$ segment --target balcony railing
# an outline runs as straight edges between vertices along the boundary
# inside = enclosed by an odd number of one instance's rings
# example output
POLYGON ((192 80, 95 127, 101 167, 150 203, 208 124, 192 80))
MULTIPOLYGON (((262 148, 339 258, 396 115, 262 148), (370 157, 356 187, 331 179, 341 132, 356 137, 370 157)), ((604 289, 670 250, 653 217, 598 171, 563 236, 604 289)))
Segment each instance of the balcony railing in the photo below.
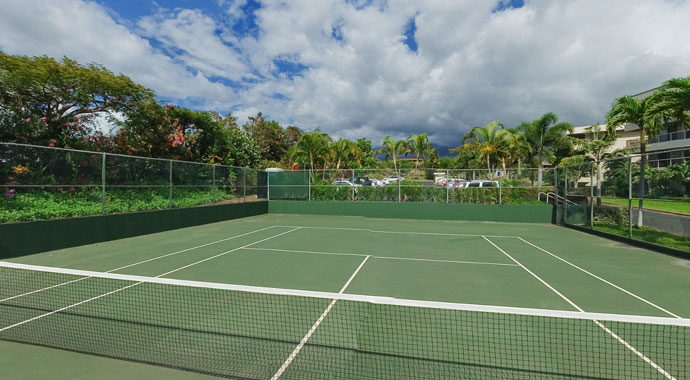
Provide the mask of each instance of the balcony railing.
POLYGON ((679 140, 690 139, 690 130, 684 130, 686 131, 681 131, 663 134, 661 134, 655 137, 650 138, 648 142, 651 144, 679 140))

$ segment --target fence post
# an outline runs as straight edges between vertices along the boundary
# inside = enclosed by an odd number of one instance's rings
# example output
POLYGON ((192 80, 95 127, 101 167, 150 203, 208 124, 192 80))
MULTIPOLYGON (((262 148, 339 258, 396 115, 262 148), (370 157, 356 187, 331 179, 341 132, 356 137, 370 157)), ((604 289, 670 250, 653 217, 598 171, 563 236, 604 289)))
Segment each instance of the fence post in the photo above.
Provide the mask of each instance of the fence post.
POLYGON ((173 204, 173 199, 172 201, 173 193, 173 162, 171 159, 169 162, 169 208, 172 208, 173 204))
POLYGON ((449 170, 446 170, 446 179, 445 183, 446 191, 446 204, 449 204, 449 179, 450 177, 449 170))
POLYGON ((311 188, 312 176, 312 172, 311 167, 308 172, 308 201, 311 201, 311 188))
POLYGON ((632 225, 633 221, 632 198, 632 157, 629 157, 629 161, 628 165, 629 173, 628 180, 629 184, 628 201, 629 214, 628 233, 628 237, 632 239, 632 225))
POLYGON ((567 219, 568 201, 567 197, 568 191, 568 173, 567 168, 568 167, 564 168, 564 210, 563 214, 564 224, 567 224, 567 219))
POLYGON ((401 175, 399 171, 398 172, 397 176, 398 192, 398 202, 401 202, 401 175))
POLYGON ((267 179, 266 188, 267 186, 267 201, 270 201, 270 172, 267 171, 266 173, 267 179))
MULTIPOLYGON (((554 197, 556 213, 555 217, 556 221, 556 224, 561 224, 561 222, 558 217, 559 206, 559 202, 558 181, 558 174, 557 169, 558 168, 554 167, 554 192, 555 196, 554 197)), ((547 204, 548 202, 548 192, 547 194, 547 204)))
POLYGON ((591 163, 590 170, 590 228, 593 229, 594 204, 594 165, 596 165, 596 163, 592 164, 591 163))
POLYGON ((243 175, 243 202, 245 202, 247 201, 246 197, 247 175, 247 169, 246 167, 242 169, 243 175))
POLYGON ((216 189, 215 170, 216 166, 214 163, 212 166, 212 190, 213 194, 212 199, 212 203, 216 203, 216 189))
POLYGON ((502 181, 503 171, 499 172, 498 191, 499 189, 499 205, 503 204, 502 203, 502 181))
POLYGON ((352 200, 354 203, 355 199, 355 192, 356 194, 355 185, 355 174, 354 169, 351 169, 352 175, 352 184, 353 182, 352 191, 352 200))
POLYGON ((106 203, 105 197, 106 193, 106 155, 104 152, 102 155, 102 187, 102 196, 101 213, 105 213, 106 203))

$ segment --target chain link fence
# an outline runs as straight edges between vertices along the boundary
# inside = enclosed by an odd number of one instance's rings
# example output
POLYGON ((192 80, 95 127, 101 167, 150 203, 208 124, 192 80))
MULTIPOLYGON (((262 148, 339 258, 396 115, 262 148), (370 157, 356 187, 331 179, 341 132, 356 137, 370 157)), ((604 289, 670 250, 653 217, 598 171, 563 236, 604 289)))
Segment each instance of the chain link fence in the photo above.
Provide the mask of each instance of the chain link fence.
POLYGON ((267 173, 267 181, 269 185, 266 197, 272 200, 343 201, 419 202, 456 204, 517 204, 546 202, 547 194, 555 191, 555 168, 546 168, 541 171, 541 184, 539 180, 539 170, 530 168, 497 170, 477 169, 394 169, 343 169, 321 170, 299 170, 267 173))
POLYGON ((235 202, 248 202, 258 200, 257 170, 246 168, 84 151, 7 143, 0 143, 0 183, 3 195, 0 199, 0 222, 22 221, 112 213, 117 213, 235 202))
POLYGON ((559 220, 568 224, 576 225, 690 252, 690 150, 686 149, 648 153, 646 158, 638 153, 620 157, 607 158, 599 162, 589 162, 557 169, 564 180, 559 183, 558 190, 563 196, 557 198, 559 203, 559 220), (673 158, 655 159, 660 156, 673 158))

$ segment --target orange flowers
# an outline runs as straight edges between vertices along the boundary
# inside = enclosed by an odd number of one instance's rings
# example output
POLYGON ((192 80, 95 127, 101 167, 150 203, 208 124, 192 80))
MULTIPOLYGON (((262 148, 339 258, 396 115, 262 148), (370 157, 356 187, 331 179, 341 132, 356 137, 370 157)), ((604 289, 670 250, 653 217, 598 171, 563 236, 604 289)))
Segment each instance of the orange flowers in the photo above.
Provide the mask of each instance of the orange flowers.
POLYGON ((16 174, 24 174, 29 172, 29 168, 21 165, 16 165, 18 166, 13 167, 13 172, 16 174))
POLYGON ((172 146, 175 147, 179 146, 183 146, 185 142, 185 138, 182 130, 178 128, 175 132, 169 135, 172 140, 172 146))

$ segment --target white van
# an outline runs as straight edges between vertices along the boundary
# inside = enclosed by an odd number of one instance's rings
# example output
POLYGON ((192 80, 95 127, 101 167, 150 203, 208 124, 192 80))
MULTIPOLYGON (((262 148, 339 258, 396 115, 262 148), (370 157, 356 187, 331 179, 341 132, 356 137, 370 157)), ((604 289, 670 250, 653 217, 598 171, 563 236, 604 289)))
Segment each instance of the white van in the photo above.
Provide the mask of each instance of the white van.
POLYGON ((481 180, 475 180, 470 182, 463 187, 468 188, 484 188, 495 187, 499 187, 499 183, 497 181, 481 180))

